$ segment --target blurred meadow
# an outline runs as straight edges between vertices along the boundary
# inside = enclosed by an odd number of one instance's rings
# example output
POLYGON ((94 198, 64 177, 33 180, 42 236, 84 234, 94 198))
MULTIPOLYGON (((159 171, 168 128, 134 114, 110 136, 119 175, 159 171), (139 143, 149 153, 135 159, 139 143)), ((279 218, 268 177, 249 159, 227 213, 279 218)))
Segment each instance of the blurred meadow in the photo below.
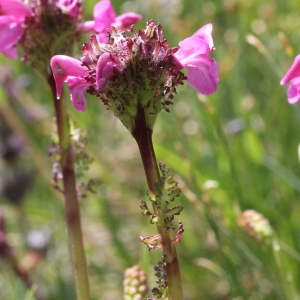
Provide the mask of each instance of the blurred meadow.
MULTIPOLYGON (((299 142, 300 109, 298 104, 291 106, 286 99, 286 87, 280 86, 279 82, 300 50, 300 4, 298 0, 255 0, 247 1, 237 0, 209 1, 179 0, 125 1, 111 0, 118 15, 129 10, 140 14, 144 17, 134 28, 144 28, 146 21, 151 19, 162 24, 165 37, 172 48, 205 24, 212 23, 214 27, 213 37, 216 51, 211 54, 219 64, 220 82, 216 93, 207 97, 198 94, 187 84, 179 88, 170 113, 161 112, 154 130, 154 145, 158 160, 164 161, 174 174, 183 192, 174 204, 185 206, 179 218, 183 222, 185 231, 177 247, 180 263, 185 300, 218 299, 252 300, 269 299, 300 299, 300 172, 298 148, 299 142), (241 214, 246 210, 250 210, 249 214, 241 214)), ((29 67, 0 56, 0 212, 5 217, 7 237, 22 265, 32 270, 32 276, 48 300, 75 299, 62 197, 50 184, 53 160, 48 154, 55 132, 51 94, 45 82, 29 67)), ((88 103, 85 113, 77 112, 69 101, 68 106, 74 131, 81 129, 86 133, 87 144, 82 146, 93 160, 89 168, 78 177, 78 184, 93 179, 97 182, 94 192, 81 199, 82 224, 93 300, 122 299, 123 269, 138 264, 147 271, 150 288, 156 285, 152 266, 160 256, 159 250, 148 252, 146 246, 140 243, 139 238, 156 232, 155 226, 149 224, 149 219, 141 215, 140 200, 147 198, 144 172, 135 141, 118 120, 98 99, 87 95, 88 103)), ((0 299, 7 300, 33 299, 5 261, 0 258, 0 299)), ((85 19, 91 19, 96 0, 84 1, 85 19)))

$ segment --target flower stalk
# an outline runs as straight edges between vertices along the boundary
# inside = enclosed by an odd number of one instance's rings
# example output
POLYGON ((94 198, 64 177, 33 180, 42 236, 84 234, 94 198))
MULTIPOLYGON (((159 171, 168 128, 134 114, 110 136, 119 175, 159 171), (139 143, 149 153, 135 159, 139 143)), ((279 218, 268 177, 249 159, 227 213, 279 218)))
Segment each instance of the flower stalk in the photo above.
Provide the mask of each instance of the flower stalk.
POLYGON ((65 203, 65 208, 66 220, 68 231, 70 249, 76 288, 77 300, 90 300, 90 294, 87 270, 87 265, 84 250, 83 240, 81 226, 80 210, 77 196, 75 175, 74 166, 74 154, 72 148, 68 116, 64 102, 62 98, 58 99, 56 97, 56 89, 53 75, 51 74, 48 79, 48 83, 52 90, 54 104, 57 128, 60 150, 60 161, 63 178, 63 184, 65 203))
MULTIPOLYGON (((158 187, 160 183, 160 176, 152 139, 153 130, 146 125, 146 119, 144 109, 139 104, 137 114, 135 120, 135 125, 131 133, 137 143, 139 149, 145 172, 149 189, 153 194, 157 195, 161 192, 158 187)), ((175 246, 169 233, 169 230, 165 230, 165 220, 166 214, 165 205, 157 205, 153 202, 153 208, 154 214, 158 217, 157 226, 157 230, 161 238, 162 251, 166 258, 166 270, 168 290, 168 300, 183 300, 181 279, 178 259, 175 246)))

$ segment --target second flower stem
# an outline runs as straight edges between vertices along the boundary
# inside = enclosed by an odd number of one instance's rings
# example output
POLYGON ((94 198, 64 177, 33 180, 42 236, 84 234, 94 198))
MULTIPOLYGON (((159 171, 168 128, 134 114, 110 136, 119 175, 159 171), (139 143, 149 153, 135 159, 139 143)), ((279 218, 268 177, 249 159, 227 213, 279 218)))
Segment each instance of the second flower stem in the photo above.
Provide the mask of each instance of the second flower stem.
POLYGON ((76 188, 76 184, 74 166, 74 156, 72 147, 70 130, 69 125, 69 121, 65 105, 62 99, 56 99, 56 92, 54 77, 51 74, 48 79, 48 83, 51 88, 53 97, 59 142, 60 150, 60 162, 62 171, 65 205, 65 210, 68 232, 71 255, 76 288, 77 300, 90 300, 90 294, 87 270, 87 266, 84 249, 81 226, 80 210, 76 188))
MULTIPOLYGON (((152 129, 147 126, 144 110, 141 106, 139 106, 135 121, 135 126, 132 132, 132 134, 138 145, 146 176, 149 190, 156 195, 159 193, 158 186, 160 182, 160 176, 157 162, 152 140, 152 129)), ((161 237, 162 249, 164 255, 166 255, 166 272, 169 296, 168 300, 182 300, 183 298, 179 264, 175 244, 173 243, 168 231, 165 230, 164 215, 165 214, 164 207, 159 207, 153 203, 154 214, 158 216, 157 229, 161 237)))

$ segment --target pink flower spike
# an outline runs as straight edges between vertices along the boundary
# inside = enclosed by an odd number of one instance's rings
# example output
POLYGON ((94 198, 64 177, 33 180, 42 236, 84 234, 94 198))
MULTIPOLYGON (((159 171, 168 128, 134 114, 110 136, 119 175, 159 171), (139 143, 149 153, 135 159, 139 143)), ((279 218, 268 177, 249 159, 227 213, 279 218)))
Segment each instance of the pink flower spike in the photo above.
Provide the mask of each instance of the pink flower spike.
POLYGON ((56 84, 57 97, 59 98, 61 96, 62 88, 64 82, 67 82, 69 77, 75 77, 83 79, 86 75, 86 70, 82 65, 81 67, 82 62, 78 60, 68 56, 62 55, 57 55, 52 57, 50 64, 56 84))

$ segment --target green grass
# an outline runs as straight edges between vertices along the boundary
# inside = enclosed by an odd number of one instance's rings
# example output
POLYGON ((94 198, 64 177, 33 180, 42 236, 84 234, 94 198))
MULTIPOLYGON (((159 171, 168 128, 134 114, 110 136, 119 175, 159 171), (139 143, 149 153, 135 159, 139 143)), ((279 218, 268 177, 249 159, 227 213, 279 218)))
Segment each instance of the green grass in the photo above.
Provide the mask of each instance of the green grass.
MULTIPOLYGON (((132 11, 144 14, 137 27, 141 29, 149 18, 162 23, 165 35, 171 46, 177 46, 179 41, 189 36, 205 23, 214 24, 214 39, 216 50, 212 55, 219 62, 220 80, 217 93, 208 97, 199 96, 187 85, 179 88, 170 113, 161 112, 154 131, 154 144, 158 160, 162 160, 173 170, 183 194, 174 203, 185 207, 180 216, 185 230, 178 248, 185 300, 218 299, 286 299, 300 299, 299 277, 300 273, 300 226, 299 217, 300 169, 298 156, 300 111, 298 104, 291 106, 286 101, 286 87, 279 86, 279 82, 300 50, 300 6, 297 0, 240 1, 236 0, 218 1, 169 1, 165 8, 157 0, 145 10, 143 0, 130 1, 132 11), (250 208, 264 215, 269 221, 274 233, 274 244, 263 247, 248 236, 238 225, 239 213, 250 208), (284 33, 293 50, 292 54, 283 44, 279 32, 284 33), (261 42, 251 46, 246 37, 252 34, 261 42)), ((141 213, 139 203, 141 199, 147 199, 145 178, 135 141, 115 117, 96 98, 88 97, 88 105, 85 113, 76 112, 69 102, 69 111, 76 127, 87 129, 89 140, 86 150, 94 160, 84 179, 92 178, 100 181, 95 193, 81 200, 83 230, 93 299, 122 299, 123 269, 139 262, 148 273, 150 288, 155 285, 152 268, 159 256, 160 252, 149 252, 139 241, 139 236, 155 233, 155 229, 141 213)), ((1 58, 1 74, 7 69, 10 76, 9 87, 26 75, 30 80, 29 86, 16 90, 17 106, 12 110, 20 124, 17 129, 32 145, 13 166, 34 168, 36 174, 34 183, 20 206, 11 205, 3 195, 0 199, 0 210, 6 216, 8 237, 21 261, 28 251, 25 245, 25 236, 31 229, 45 229, 51 232, 51 239, 45 259, 32 271, 32 276, 49 299, 75 299, 62 201, 62 197, 47 184, 51 173, 51 161, 46 152, 54 128, 50 93, 40 77, 19 62, 1 58)), ((20 280, 15 276, 4 260, 0 260, 0 299, 8 300, 31 299, 20 280)), ((8 165, 0 159, 0 182, 6 179, 8 165)), ((4 83, 1 92, 1 103, 9 103, 4 87, 4 83)), ((122 12, 122 5, 122 1, 112 1, 118 13, 122 12)), ((86 4, 86 15, 91 16, 93 0, 86 4)))

